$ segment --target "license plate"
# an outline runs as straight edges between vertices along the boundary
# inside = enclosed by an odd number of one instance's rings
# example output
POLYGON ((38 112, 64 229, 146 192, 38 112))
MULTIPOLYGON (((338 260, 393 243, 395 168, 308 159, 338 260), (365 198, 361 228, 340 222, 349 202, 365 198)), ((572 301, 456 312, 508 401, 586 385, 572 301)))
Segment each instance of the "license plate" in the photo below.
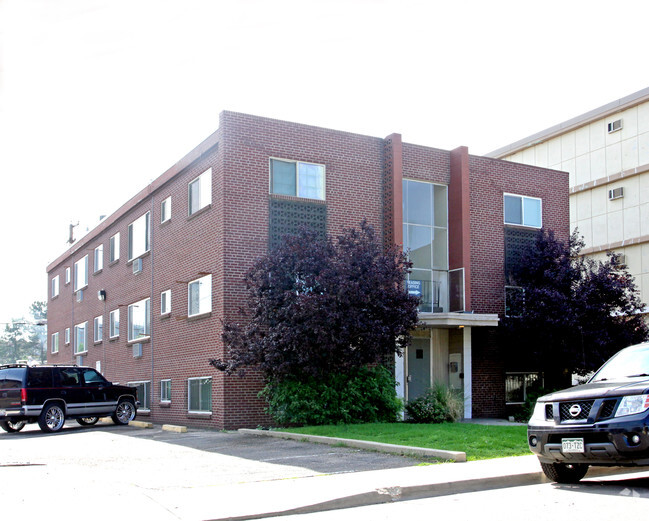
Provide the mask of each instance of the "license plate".
POLYGON ((584 453, 584 442, 583 438, 563 438, 562 441, 562 453, 584 453))

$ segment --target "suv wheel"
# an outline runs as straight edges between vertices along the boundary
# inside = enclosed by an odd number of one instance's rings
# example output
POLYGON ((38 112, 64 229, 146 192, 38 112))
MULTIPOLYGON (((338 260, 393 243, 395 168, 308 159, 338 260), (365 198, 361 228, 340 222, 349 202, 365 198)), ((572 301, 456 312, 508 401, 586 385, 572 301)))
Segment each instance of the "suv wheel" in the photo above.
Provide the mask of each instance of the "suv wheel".
POLYGON ((39 425, 42 431, 48 433, 56 432, 62 429, 65 422, 65 415, 61 406, 57 404, 52 404, 44 407, 38 420, 39 425))
POLYGON ((136 410, 135 406, 133 402, 129 400, 123 400, 119 402, 115 411, 111 416, 114 423, 120 425, 126 425, 135 418, 136 414, 136 410))
POLYGON ((99 419, 99 417, 85 417, 81 418, 76 418, 77 423, 83 426, 89 426, 93 425, 97 423, 99 419))
POLYGON ((18 421, 14 422, 6 420, 7 421, 0 421, 0 428, 7 432, 11 433, 21 431, 26 424, 26 421, 18 421))
POLYGON ((541 467, 544 473, 549 479, 558 483, 563 483, 567 484, 580 482, 579 481, 584 477, 588 469, 588 464, 576 464, 554 463, 541 463, 541 467))

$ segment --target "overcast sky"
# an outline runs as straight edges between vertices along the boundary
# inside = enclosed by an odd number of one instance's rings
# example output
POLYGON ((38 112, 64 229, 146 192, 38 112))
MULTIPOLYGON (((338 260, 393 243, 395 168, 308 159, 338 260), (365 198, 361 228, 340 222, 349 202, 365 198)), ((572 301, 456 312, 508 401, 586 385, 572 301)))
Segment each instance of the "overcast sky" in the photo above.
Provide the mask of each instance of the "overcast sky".
POLYGON ((483 154, 649 86, 647 25, 649 1, 546 1, 276 0, 0 0, 0 224, 3 238, 0 259, 0 323, 26 315, 31 302, 47 299, 46 265, 65 251, 69 223, 80 221, 84 227, 116 209, 218 128, 218 113, 230 110, 381 137, 398 131, 406 142, 448 149, 466 144, 472 154, 483 154))

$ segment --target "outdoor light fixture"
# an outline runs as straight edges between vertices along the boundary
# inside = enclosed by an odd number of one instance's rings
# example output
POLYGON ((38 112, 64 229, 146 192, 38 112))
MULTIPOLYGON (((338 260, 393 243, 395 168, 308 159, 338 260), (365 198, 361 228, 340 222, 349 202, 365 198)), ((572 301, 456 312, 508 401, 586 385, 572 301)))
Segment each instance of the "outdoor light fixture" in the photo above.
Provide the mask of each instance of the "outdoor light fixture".
POLYGON ((99 290, 97 296, 99 301, 105 301, 106 299, 106 291, 102 289, 103 290, 99 290))

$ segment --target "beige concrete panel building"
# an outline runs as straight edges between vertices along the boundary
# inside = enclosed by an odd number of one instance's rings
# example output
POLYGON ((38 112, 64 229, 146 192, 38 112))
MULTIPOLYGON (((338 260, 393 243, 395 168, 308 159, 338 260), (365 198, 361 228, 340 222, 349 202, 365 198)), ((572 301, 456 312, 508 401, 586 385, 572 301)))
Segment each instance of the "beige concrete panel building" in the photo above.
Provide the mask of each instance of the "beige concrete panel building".
POLYGON ((557 125, 492 152, 488 156, 526 164, 567 171, 569 175, 570 195, 570 230, 577 228, 585 241, 584 253, 599 259, 605 259, 607 250, 618 254, 636 280, 643 302, 649 303, 649 87, 640 91, 557 125))

